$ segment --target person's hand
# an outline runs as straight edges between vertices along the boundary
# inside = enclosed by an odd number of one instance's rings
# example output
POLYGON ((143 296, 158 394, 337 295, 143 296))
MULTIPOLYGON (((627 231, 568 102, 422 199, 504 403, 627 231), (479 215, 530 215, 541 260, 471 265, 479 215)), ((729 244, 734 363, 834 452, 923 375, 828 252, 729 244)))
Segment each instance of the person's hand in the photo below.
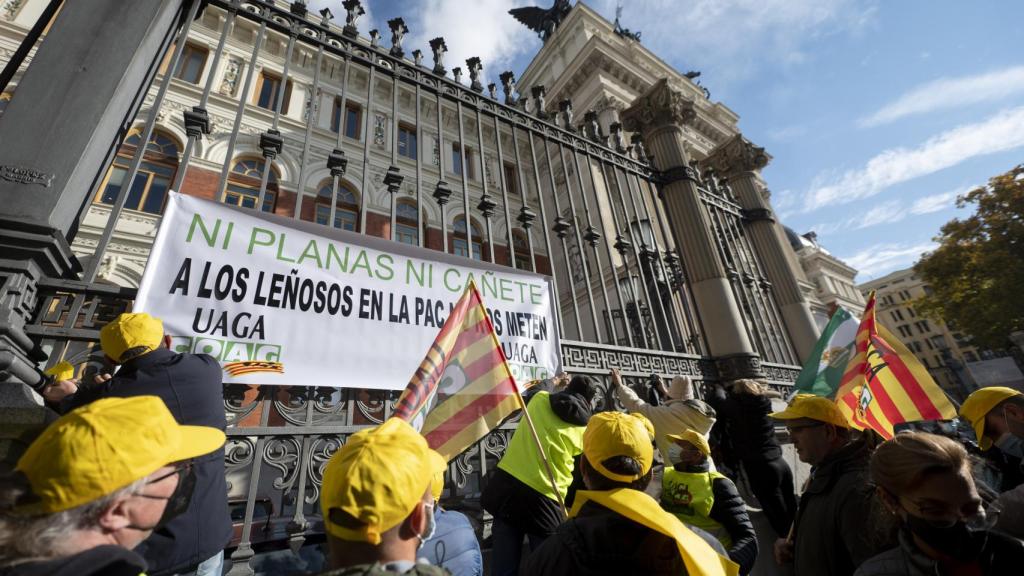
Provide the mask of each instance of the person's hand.
POLYGON ((555 389, 561 389, 565 387, 570 383, 570 377, 567 373, 563 372, 554 377, 552 381, 555 389))
POLYGON ((95 384, 99 385, 103 384, 108 381, 112 378, 112 374, 96 374, 94 378, 95 384))
POLYGON ((774 545, 774 556, 777 564, 781 566, 792 562, 794 557, 794 546, 792 542, 785 538, 778 538, 774 545))
POLYGON ((622 385, 620 373, 617 368, 612 368, 610 371, 610 377, 613 384, 617 386, 621 386, 622 385))
POLYGON ((57 381, 45 385, 41 393, 45 400, 52 403, 58 403, 68 396, 77 392, 78 388, 78 381, 73 379, 57 381))

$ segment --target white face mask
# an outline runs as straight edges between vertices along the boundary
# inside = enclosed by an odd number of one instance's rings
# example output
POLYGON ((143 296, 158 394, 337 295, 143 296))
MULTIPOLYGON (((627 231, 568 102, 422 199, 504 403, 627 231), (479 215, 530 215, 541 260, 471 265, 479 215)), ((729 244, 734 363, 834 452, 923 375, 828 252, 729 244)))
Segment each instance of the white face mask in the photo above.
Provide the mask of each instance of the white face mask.
POLYGON ((669 445, 668 452, 668 458, 670 463, 674 465, 680 463, 682 459, 682 449, 678 444, 674 444, 674 443, 669 445))
POLYGON ((425 542, 433 537, 436 531, 436 523, 434 505, 425 506, 424 505, 424 510, 427 515, 427 526, 424 533, 419 536, 420 541, 418 547, 419 550, 424 546, 425 542))

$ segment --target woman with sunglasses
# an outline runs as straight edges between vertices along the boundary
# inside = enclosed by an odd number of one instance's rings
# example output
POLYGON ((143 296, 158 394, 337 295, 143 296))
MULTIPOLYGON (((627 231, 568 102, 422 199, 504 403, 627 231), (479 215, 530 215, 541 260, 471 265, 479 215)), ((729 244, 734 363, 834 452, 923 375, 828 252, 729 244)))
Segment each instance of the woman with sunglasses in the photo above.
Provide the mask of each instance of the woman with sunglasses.
POLYGON ((899 526, 898 547, 871 558, 858 569, 854 576, 998 576, 1019 573, 1024 565, 1024 542, 990 530, 995 518, 985 513, 972 476, 967 452, 958 442, 942 436, 919 432, 904 432, 881 444, 871 458, 870 471, 878 499, 899 526))

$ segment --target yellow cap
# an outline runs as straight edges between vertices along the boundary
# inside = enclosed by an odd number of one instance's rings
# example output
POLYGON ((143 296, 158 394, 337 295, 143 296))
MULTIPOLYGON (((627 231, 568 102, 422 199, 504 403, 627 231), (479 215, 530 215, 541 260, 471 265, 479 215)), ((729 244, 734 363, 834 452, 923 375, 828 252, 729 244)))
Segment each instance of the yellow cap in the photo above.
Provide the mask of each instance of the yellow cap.
POLYGON ((66 361, 62 361, 43 372, 47 375, 51 376, 58 382, 73 379, 75 371, 74 366, 66 361))
POLYGON ((667 438, 674 441, 685 441, 695 446, 704 456, 710 456, 711 449, 707 440, 704 436, 693 430, 687 430, 681 434, 670 434, 666 435, 667 438))
POLYGON ((321 505, 325 526, 329 534, 343 540, 367 542, 374 545, 380 543, 382 534, 407 518, 432 485, 435 474, 444 470, 447 465, 443 457, 429 447, 424 437, 403 420, 391 417, 379 426, 362 430, 350 436, 347 442, 330 459, 324 471, 321 494, 321 505), (361 522, 361 527, 343 526, 331 520, 331 512, 334 508, 361 522))
POLYGON ((149 352, 159 347, 164 333, 162 322, 158 319, 145 313, 123 313, 100 330, 101 348, 106 355, 118 362, 127 361, 121 358, 126 351, 136 348, 143 347, 149 352))
POLYGON ((442 495, 444 487, 444 471, 443 469, 434 474, 431 484, 431 492, 434 500, 436 501, 440 499, 442 495))
POLYGON ((1021 395, 1019 391, 1006 387, 985 387, 973 392, 966 398, 959 411, 960 417, 969 421, 976 434, 979 446, 983 451, 991 448, 993 440, 984 435, 985 427, 985 417, 993 408, 1008 398, 1021 395))
POLYGON ((808 394, 798 394, 791 399, 787 408, 781 412, 771 413, 770 417, 782 420, 805 418, 812 419, 845 428, 851 427, 848 421, 839 409, 835 402, 825 397, 808 394))
POLYGON ((17 507, 16 511, 21 514, 48 514, 67 510, 98 499, 147 476, 165 465, 210 453, 224 444, 226 435, 216 428, 201 426, 186 426, 178 424, 161 399, 155 396, 138 396, 127 398, 111 398, 101 399, 68 413, 50 425, 28 448, 18 461, 15 469, 25 474, 32 489, 33 500, 17 507))
POLYGON ((583 452, 591 466, 607 478, 620 482, 631 482, 644 476, 650 469, 653 462, 653 453, 652 440, 654 436, 654 428, 648 419, 639 414, 628 414, 617 412, 600 412, 591 417, 583 435, 583 452), (604 467, 603 461, 618 456, 627 456, 636 460, 641 466, 641 473, 631 476, 617 474, 604 467))

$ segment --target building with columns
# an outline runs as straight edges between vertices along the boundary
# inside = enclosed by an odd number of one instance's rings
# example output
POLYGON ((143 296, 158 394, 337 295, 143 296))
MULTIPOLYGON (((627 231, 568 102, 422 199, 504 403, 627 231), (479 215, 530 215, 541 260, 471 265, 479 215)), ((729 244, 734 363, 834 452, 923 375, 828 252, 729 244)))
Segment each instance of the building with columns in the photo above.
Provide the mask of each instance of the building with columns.
POLYGON ((857 317, 861 315, 866 303, 855 282, 856 270, 834 256, 826 249, 818 243, 817 236, 813 231, 799 235, 788 227, 784 228, 791 247, 798 259, 806 282, 810 283, 813 288, 816 298, 810 300, 812 312, 820 330, 826 325, 835 307, 841 306, 857 317))

